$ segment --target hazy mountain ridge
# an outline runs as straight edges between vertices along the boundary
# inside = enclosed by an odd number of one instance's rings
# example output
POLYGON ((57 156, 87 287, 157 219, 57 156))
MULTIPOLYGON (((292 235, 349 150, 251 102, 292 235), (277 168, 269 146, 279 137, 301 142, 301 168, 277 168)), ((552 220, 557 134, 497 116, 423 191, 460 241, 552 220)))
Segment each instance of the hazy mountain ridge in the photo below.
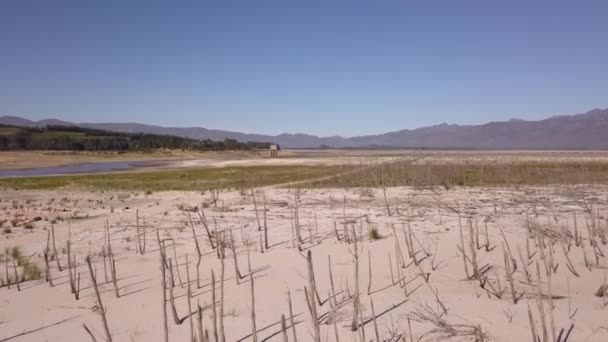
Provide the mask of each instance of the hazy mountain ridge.
POLYGON ((581 114, 556 116, 537 121, 514 119, 508 121, 492 122, 480 125, 467 125, 443 124, 418 128, 411 130, 407 129, 376 135, 361 136, 346 138, 338 136, 322 137, 300 133, 296 134, 282 134, 274 136, 208 129, 201 127, 166 127, 135 123, 72 123, 54 119, 35 121, 13 116, 0 116, 0 123, 23 126, 70 125, 120 132, 163 134, 174 135, 198 139, 223 140, 227 138, 244 142, 251 141, 270 141, 289 148, 317 148, 323 145, 339 148, 348 147, 366 147, 375 146, 409 148, 454 148, 487 149, 608 149, 608 109, 595 109, 581 114))

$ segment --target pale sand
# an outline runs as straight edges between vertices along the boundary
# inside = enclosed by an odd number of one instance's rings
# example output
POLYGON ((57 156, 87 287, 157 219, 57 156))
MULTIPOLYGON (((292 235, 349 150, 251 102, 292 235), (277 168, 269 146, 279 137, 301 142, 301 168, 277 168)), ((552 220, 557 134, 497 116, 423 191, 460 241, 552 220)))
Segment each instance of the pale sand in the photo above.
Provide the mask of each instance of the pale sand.
MULTIPOLYGON (((51 288, 43 279, 21 283, 22 291, 0 287, 0 341, 23 332, 43 328, 8 341, 90 341, 81 324, 86 323, 101 342, 104 338, 100 317, 94 309, 94 296, 84 258, 92 253, 114 341, 162 341, 162 324, 159 255, 154 228, 147 228, 145 255, 135 254, 135 211, 150 227, 158 227, 163 238, 175 238, 182 282, 186 279, 185 256, 188 255, 193 291, 192 304, 210 304, 210 270, 214 269, 219 286, 220 262, 210 247, 203 226, 196 224, 196 232, 204 254, 200 270, 202 287, 197 290, 195 277, 196 255, 190 227, 184 228, 185 215, 177 206, 211 205, 204 210, 210 223, 216 220, 219 229, 232 230, 238 249, 238 261, 241 272, 247 274, 247 254, 242 239, 251 241, 251 266, 255 271, 256 321, 260 341, 278 332, 270 341, 282 341, 279 321, 282 314, 289 316, 285 292, 291 291, 297 324, 298 341, 312 341, 312 326, 302 290, 308 285, 305 254, 292 247, 291 229, 295 195, 291 190, 268 188, 265 192, 268 202, 268 219, 270 250, 260 253, 259 236, 252 198, 235 192, 221 193, 219 206, 224 210, 212 207, 210 195, 191 192, 135 193, 47 191, 1 191, 1 219, 10 221, 14 217, 42 217, 31 231, 16 226, 11 234, 0 234, 0 247, 21 246, 44 271, 42 252, 46 245, 48 220, 76 215, 82 219, 71 220, 71 239, 81 277, 81 299, 76 301, 69 288, 67 270, 58 272, 55 261, 51 263, 55 287, 51 288), (111 226, 112 247, 116 256, 120 298, 115 298, 112 284, 105 281, 101 255, 106 220, 111 226)), ((341 342, 359 340, 349 329, 352 316, 352 302, 345 297, 347 287, 354 292, 353 245, 337 241, 334 232, 334 221, 342 233, 344 195, 347 199, 346 215, 349 220, 367 216, 354 224, 361 233, 360 290, 364 320, 371 317, 368 289, 368 251, 372 258, 372 291, 376 314, 392 309, 377 319, 381 338, 388 340, 392 333, 405 332, 409 340, 407 317, 421 311, 425 304, 437 312, 441 312, 435 296, 424 282, 417 267, 410 265, 403 271, 408 281, 408 297, 400 286, 392 286, 388 260, 389 252, 395 267, 395 237, 390 227, 394 223, 399 242, 409 264, 401 225, 411 215, 411 227, 420 243, 433 255, 421 262, 423 272, 430 272, 430 284, 448 310, 446 320, 452 324, 479 325, 492 341, 531 341, 527 309, 529 303, 535 320, 539 318, 534 288, 527 283, 517 252, 518 246, 526 258, 526 215, 534 222, 573 230, 573 213, 577 214, 579 227, 588 245, 585 209, 591 206, 600 210, 602 226, 606 224, 606 186, 540 188, 425 190, 406 188, 387 189, 393 216, 388 216, 381 191, 348 190, 302 190, 299 214, 303 238, 313 235, 314 245, 306 243, 302 246, 312 251, 317 288, 321 298, 326 300, 329 290, 328 256, 331 255, 334 281, 339 300, 347 300, 336 315, 341 342), (492 281, 500 277, 501 286, 507 290, 502 299, 490 298, 477 282, 465 280, 462 258, 457 249, 459 241, 458 215, 447 207, 461 208, 463 226, 467 228, 467 215, 477 219, 482 243, 484 220, 487 221, 492 251, 477 250, 480 266, 492 264, 489 276, 492 281), (517 291, 526 295, 513 305, 504 270, 502 240, 499 228, 504 230, 518 264, 514 277, 517 291), (370 243, 366 234, 369 228, 377 228, 384 238, 370 243)), ((568 269, 559 243, 554 246, 554 260, 559 266, 552 279, 552 294, 565 297, 554 301, 554 318, 557 331, 575 324, 569 341, 608 341, 608 300, 593 296, 605 277, 605 270, 585 267, 581 248, 572 246, 570 257, 580 277, 575 277, 568 269)), ((237 286, 231 252, 228 248, 225 264, 225 321, 226 341, 251 341, 250 287, 247 279, 237 286)), ((67 257, 64 251, 68 235, 68 222, 64 220, 54 224, 61 263, 65 266, 67 257)), ((186 341, 189 337, 189 322, 175 325, 168 305, 170 341, 186 341)), ((437 340, 438 335, 425 335, 435 327, 429 324, 411 320, 414 339, 437 340)), ((176 277, 177 312, 182 317, 187 313, 186 290, 176 277)), ((334 341, 333 324, 321 324, 321 341, 334 341)), ((211 310, 206 310, 204 324, 212 337, 211 310)), ((366 340, 376 340, 371 322, 365 325, 366 340)), ((542 293, 547 293, 546 273, 541 263, 542 293)), ((320 316, 331 309, 328 302, 317 308, 320 316)), ((599 247, 607 257, 608 247, 599 242, 599 247)), ((595 263, 591 248, 587 245, 588 258, 595 263)), ((258 191, 258 203, 261 219, 262 197, 258 191)), ((168 248, 167 257, 174 259, 173 248, 168 248)), ((4 266, 1 262, 0 279, 4 279, 4 266)), ((452 340, 472 341, 470 336, 452 340)), ((535 276, 535 265, 530 263, 529 268, 535 276)), ((538 252, 531 260, 540 260, 538 252)), ((531 250, 537 251, 531 239, 531 250)))

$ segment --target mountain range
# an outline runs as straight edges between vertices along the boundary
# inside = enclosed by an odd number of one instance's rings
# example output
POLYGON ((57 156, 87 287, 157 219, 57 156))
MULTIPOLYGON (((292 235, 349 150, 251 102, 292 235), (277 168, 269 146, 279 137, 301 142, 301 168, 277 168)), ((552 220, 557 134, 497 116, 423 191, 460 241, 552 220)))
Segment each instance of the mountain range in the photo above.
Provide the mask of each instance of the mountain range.
POLYGON ((375 135, 357 136, 348 138, 339 136, 321 137, 305 134, 281 134, 276 136, 244 133, 195 127, 167 127, 136 123, 76 123, 53 119, 34 121, 15 116, 0 116, 0 124, 31 127, 54 125, 75 126, 119 132, 160 134, 173 135, 197 139, 210 139, 215 140, 234 139, 244 142, 250 141, 273 142, 284 148, 317 148, 321 147, 342 148, 390 148, 467 149, 559 149, 608 150, 608 109, 595 109, 582 114, 555 116, 540 121, 530 121, 515 119, 499 122, 491 122, 479 125, 469 125, 443 124, 413 129, 407 129, 375 135))

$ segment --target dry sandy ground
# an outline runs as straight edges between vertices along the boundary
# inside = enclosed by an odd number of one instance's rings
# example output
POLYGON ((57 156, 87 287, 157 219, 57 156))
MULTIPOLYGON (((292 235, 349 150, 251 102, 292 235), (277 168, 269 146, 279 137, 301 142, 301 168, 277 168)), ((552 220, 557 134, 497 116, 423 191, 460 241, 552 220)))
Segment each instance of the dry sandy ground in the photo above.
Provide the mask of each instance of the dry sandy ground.
MULTIPOLYGON (((413 340, 435 341, 452 334, 454 341, 473 341, 476 326, 492 341, 530 341, 529 307, 538 333, 542 332, 538 303, 545 311, 549 336, 554 325, 556 334, 574 324, 569 341, 608 341, 608 300, 594 295, 605 280, 608 248, 600 239, 598 232, 608 230, 606 218, 606 186, 491 189, 474 188, 453 190, 398 188, 387 189, 390 217, 381 190, 361 189, 301 190, 296 208, 303 242, 298 249, 292 237, 296 206, 295 191, 284 189, 258 189, 257 196, 258 213, 263 226, 263 193, 267 201, 267 222, 270 248, 262 253, 252 195, 235 192, 220 193, 216 208, 209 194, 187 192, 133 193, 46 191, 4 191, 0 194, 2 219, 10 221, 14 217, 41 217, 30 230, 14 226, 11 233, 0 234, 0 247, 20 246, 44 270, 43 254, 50 224, 54 219, 58 258, 65 270, 59 272, 55 259, 50 262, 54 288, 42 279, 22 283, 20 293, 14 286, 0 288, 0 341, 89 341, 83 322, 101 342, 104 333, 84 257, 91 254, 113 341, 161 341, 163 336, 160 255, 154 229, 158 228, 174 268, 176 307, 180 318, 187 316, 186 256, 192 288, 192 303, 207 307, 211 302, 211 269, 215 273, 219 309, 221 264, 196 213, 191 212, 197 239, 201 245, 200 284, 196 280, 197 253, 186 210, 203 205, 210 231, 231 231, 237 251, 238 266, 243 276, 254 271, 257 340, 282 341, 280 318, 284 313, 290 325, 286 291, 291 291, 298 341, 313 341, 313 324, 305 301, 304 286, 309 287, 305 254, 311 250, 318 293, 323 305, 316 304, 322 341, 335 341, 333 318, 341 341, 359 341, 358 335, 350 330, 355 293, 354 244, 344 241, 344 222, 359 238, 359 293, 366 341, 376 340, 370 302, 372 297, 380 339, 394 342, 401 333, 410 342, 409 317, 413 340), (106 280, 103 255, 105 223, 110 225, 111 247, 115 255, 120 298, 116 298, 111 281, 106 280), (68 280, 66 246, 70 230, 73 251, 81 279, 79 301, 71 294, 68 280), (470 275, 473 269, 472 249, 483 272, 484 286, 466 277, 461 254, 459 220, 462 224, 470 275), (503 230, 509 244, 516 268, 512 274, 517 301, 514 305, 505 266, 503 230), (136 211, 145 230, 146 247, 143 255, 136 252, 136 211), (331 292, 329 266, 330 261, 338 309, 333 316, 328 296, 331 292), (478 227, 480 248, 470 244, 469 218, 473 227, 478 227), (583 239, 581 248, 574 245, 574 214, 583 239), (439 315, 449 326, 438 327, 421 316, 439 315), (597 246, 591 246, 587 225, 593 228, 596 223, 597 246), (411 241, 419 268, 408 254, 406 238, 411 241), (546 248, 541 250, 531 236, 544 237, 546 248), (382 239, 370 241, 369 231, 377 228, 382 239), (392 284, 401 275, 408 285, 392 284), (485 226, 489 236, 489 252, 485 247, 485 226), (538 261, 541 280, 539 289, 536 268, 538 261), (570 271, 563 250, 572 262, 570 271), (412 235, 406 234, 409 220, 412 235), (550 268, 551 255, 556 268, 550 268), (335 226, 342 241, 336 239, 335 226)), ((225 249, 224 318, 226 341, 252 341, 250 278, 237 281, 231 249, 225 249)), ((168 308, 170 341, 186 341, 190 335, 189 321, 176 325, 168 308)), ((211 309, 204 310, 203 325, 213 337, 211 309)), ((4 264, 0 264, 0 279, 4 279, 4 264)))

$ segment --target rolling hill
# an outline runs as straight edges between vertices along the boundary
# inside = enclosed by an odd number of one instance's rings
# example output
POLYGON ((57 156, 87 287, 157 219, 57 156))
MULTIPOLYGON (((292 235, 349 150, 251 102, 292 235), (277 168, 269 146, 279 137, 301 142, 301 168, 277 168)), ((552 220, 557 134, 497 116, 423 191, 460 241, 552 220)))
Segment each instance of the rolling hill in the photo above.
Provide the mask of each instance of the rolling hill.
POLYGON ((274 136, 209 129, 201 127, 166 127, 135 123, 71 123, 54 119, 35 121, 13 116, 0 116, 0 124, 34 127, 50 125, 70 125, 119 132, 173 135, 197 139, 210 139, 214 140, 235 139, 242 142, 253 141, 269 141, 288 148, 318 148, 323 145, 335 148, 420 148, 439 149, 443 148, 458 149, 561 149, 604 150, 608 149, 608 109, 595 109, 582 114, 557 116, 538 121, 512 120, 500 122, 491 122, 480 125, 467 125, 443 124, 409 130, 407 129, 376 135, 359 136, 347 138, 338 136, 322 137, 305 134, 283 134, 274 136))

